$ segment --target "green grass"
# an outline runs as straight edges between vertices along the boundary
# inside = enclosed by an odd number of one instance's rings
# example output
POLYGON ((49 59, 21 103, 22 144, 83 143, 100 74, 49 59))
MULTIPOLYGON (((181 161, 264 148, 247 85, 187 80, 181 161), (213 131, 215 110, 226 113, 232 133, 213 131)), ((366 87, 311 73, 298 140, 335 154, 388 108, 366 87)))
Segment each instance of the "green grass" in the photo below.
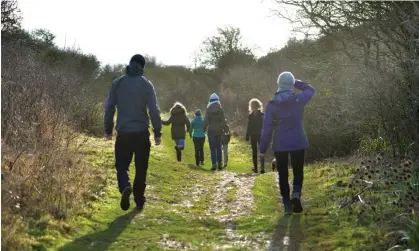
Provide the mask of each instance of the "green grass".
MULTIPOLYGON (((106 142, 101 139, 94 139, 86 151, 86 158, 95 166, 103 168, 108 177, 105 186, 105 196, 99 197, 85 205, 79 205, 83 208, 82 213, 64 222, 57 222, 47 218, 40 221, 37 226, 33 226, 32 233, 38 240, 33 246, 38 250, 160 250, 159 243, 163 238, 201 250, 212 250, 212 245, 222 242, 218 236, 225 232, 226 226, 209 216, 210 206, 215 187, 221 177, 210 171, 209 150, 206 142, 205 151, 206 166, 199 168, 194 166, 193 140, 187 139, 182 164, 176 161, 173 141, 170 138, 169 127, 165 127, 162 146, 153 146, 148 174, 146 196, 148 200, 145 209, 139 214, 132 211, 123 212, 119 207, 120 196, 117 188, 113 156, 113 142, 106 142), (190 196, 198 190, 197 185, 206 191, 194 196, 190 196), (183 206, 187 201, 193 204, 189 207, 183 206)), ((261 238, 281 244, 283 237, 289 237, 290 241, 288 249, 299 248, 303 250, 380 250, 374 248, 384 234, 375 229, 373 224, 365 226, 357 223, 354 217, 336 208, 337 204, 332 200, 342 194, 345 188, 332 189, 332 185, 339 180, 346 182, 352 169, 346 164, 319 163, 305 167, 304 198, 308 200, 303 214, 284 218, 276 179, 272 173, 256 176, 252 192, 255 197, 254 208, 250 215, 235 218, 237 233, 247 236, 261 235, 261 238)), ((250 147, 234 138, 229 146, 230 157, 228 171, 240 173, 251 173, 251 162, 250 147)), ((226 193, 227 201, 241 200, 236 197, 237 186, 226 193)), ((130 178, 134 178, 134 166, 131 166, 130 178)))
POLYGON ((233 201, 237 199, 236 196, 237 190, 240 189, 236 186, 233 187, 235 188, 230 189, 227 193, 227 198, 228 202, 229 202, 233 201))
MULTIPOLYGON (((287 247, 293 250, 379 250, 385 249, 380 243, 385 234, 373 222, 365 226, 357 224, 355 217, 349 215, 346 211, 337 209, 337 203, 333 200, 343 193, 346 188, 331 188, 339 179, 346 183, 352 169, 346 164, 319 163, 305 167, 304 188, 303 196, 307 201, 303 215, 284 216, 278 189, 276 185, 277 180, 267 175, 261 175, 257 177, 253 193, 256 199, 255 208, 251 215, 238 219, 238 233, 252 235, 262 232, 273 233, 267 238, 276 243, 286 237, 290 240, 289 245, 278 244, 283 248, 287 247)), ((290 169, 290 181, 292 181, 292 173, 290 169)))

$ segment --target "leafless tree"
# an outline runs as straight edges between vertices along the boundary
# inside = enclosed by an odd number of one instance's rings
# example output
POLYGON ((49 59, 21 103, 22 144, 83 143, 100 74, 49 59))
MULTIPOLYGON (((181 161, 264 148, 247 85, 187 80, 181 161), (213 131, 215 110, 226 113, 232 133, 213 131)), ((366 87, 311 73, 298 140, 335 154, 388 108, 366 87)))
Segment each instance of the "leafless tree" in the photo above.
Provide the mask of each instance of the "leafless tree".
POLYGON ((1 3, 1 27, 2 31, 9 31, 7 32, 15 31, 19 29, 20 29, 20 23, 22 18, 21 15, 20 10, 18 6, 17 0, 2 0, 1 3))

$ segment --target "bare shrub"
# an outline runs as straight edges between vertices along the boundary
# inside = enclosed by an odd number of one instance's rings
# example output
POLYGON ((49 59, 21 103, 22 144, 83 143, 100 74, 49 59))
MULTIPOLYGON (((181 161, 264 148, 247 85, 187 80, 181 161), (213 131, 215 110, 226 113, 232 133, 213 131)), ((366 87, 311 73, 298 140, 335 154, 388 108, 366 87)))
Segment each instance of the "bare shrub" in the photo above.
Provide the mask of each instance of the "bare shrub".
POLYGON ((29 239, 26 235, 25 227, 31 219, 38 219, 43 215, 48 214, 59 220, 67 218, 71 213, 76 212, 91 193, 95 193, 101 187, 100 180, 101 173, 91 168, 87 168, 78 151, 84 144, 83 137, 73 129, 92 126, 91 124, 83 125, 86 120, 94 120, 98 114, 93 101, 86 92, 83 76, 72 70, 75 61, 69 60, 59 65, 50 65, 41 61, 42 54, 37 53, 27 47, 2 43, 2 76, 1 87, 2 103, 1 107, 2 119, 1 123, 2 143, 2 184, 1 188, 2 196, 2 249, 23 250, 27 245, 29 239))

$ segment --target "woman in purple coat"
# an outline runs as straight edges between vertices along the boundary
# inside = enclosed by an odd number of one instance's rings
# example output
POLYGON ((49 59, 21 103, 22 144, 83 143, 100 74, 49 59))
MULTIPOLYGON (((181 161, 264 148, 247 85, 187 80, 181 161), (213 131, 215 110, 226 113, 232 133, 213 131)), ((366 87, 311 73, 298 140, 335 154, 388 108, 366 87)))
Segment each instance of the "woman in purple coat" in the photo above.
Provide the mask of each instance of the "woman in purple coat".
POLYGON ((279 177, 279 184, 286 214, 297 213, 301 213, 303 210, 301 203, 301 193, 303 181, 303 171, 305 150, 310 145, 304 131, 303 124, 303 115, 305 107, 315 93, 315 89, 310 85, 294 78, 291 72, 284 72, 279 75, 277 82, 279 86, 278 90, 275 94, 273 100, 269 102, 266 108, 261 137, 260 147, 261 159, 264 155, 268 148, 273 136, 273 148, 275 155, 279 177), (292 197, 290 197, 290 189, 288 181, 288 155, 291 155, 291 163, 294 175, 292 197), (298 93, 293 93, 293 87, 301 91, 298 93))

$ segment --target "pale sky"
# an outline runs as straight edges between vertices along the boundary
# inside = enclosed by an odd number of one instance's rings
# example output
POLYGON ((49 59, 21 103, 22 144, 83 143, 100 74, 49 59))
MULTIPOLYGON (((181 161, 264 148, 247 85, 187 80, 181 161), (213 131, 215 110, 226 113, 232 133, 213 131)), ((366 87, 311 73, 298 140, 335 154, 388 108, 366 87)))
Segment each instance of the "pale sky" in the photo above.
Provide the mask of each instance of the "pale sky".
POLYGON ((56 35, 55 43, 60 47, 77 45, 83 52, 96 55, 102 63, 116 64, 120 63, 126 64, 132 55, 138 53, 156 56, 158 61, 166 65, 179 65, 192 66, 194 53, 199 47, 205 38, 216 34, 216 28, 228 25, 239 27, 242 32, 244 44, 257 48, 254 52, 258 56, 266 55, 270 49, 283 47, 291 34, 291 26, 286 21, 272 15, 270 9, 278 6, 270 0, 133 0, 103 1, 97 0, 18 0, 23 16, 23 28, 29 30, 44 28, 49 30, 56 35))

